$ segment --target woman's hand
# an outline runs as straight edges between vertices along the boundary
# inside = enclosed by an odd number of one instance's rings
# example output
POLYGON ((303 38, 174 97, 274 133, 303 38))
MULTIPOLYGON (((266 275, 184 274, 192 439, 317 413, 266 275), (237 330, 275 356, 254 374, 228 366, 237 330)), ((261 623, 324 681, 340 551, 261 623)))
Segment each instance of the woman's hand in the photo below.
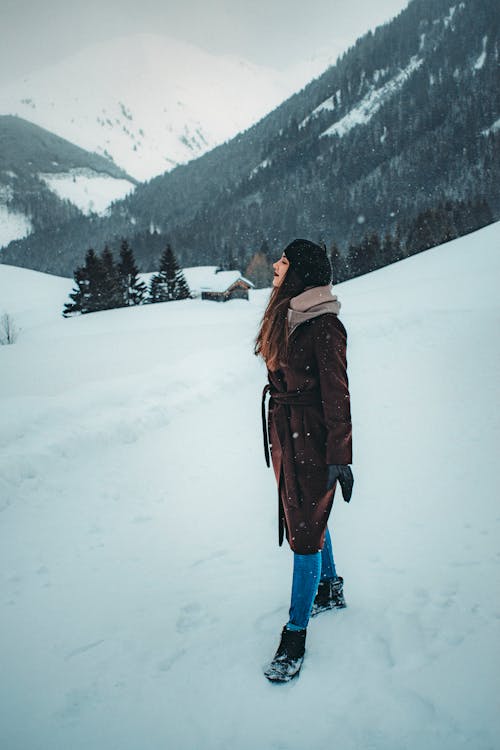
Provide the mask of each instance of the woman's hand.
POLYGON ((327 490, 332 490, 336 480, 338 480, 340 484, 343 496, 345 502, 349 502, 351 498, 354 480, 350 465, 329 464, 328 467, 327 490))

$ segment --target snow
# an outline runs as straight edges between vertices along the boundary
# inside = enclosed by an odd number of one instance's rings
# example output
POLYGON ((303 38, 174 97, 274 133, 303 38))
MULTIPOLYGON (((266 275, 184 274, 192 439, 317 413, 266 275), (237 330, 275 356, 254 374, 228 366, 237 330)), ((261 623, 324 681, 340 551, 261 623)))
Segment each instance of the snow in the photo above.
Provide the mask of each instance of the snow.
MULTIPOLYGON (((334 96, 331 96, 323 102, 314 109, 310 115, 303 119, 299 125, 299 129, 301 129, 312 119, 317 116, 321 113, 325 111, 334 111, 335 105, 334 96)), ((336 94, 340 101, 341 94, 341 90, 339 89, 336 94)))
POLYGON ((480 70, 484 65, 486 58, 487 53, 486 50, 487 40, 488 38, 486 34, 482 40, 482 50, 479 56, 475 62, 473 66, 475 70, 480 70))
POLYGON ((481 131, 482 135, 487 135, 490 133, 494 133, 500 130, 500 118, 499 118, 488 128, 481 131))
POLYGON ((456 6, 450 6, 448 16, 446 16, 443 20, 446 29, 449 26, 452 21, 454 15, 456 10, 456 6))
POLYGON ((95 213, 104 215, 113 201, 123 198, 135 189, 134 184, 125 179, 119 179, 100 173, 88 168, 74 168, 65 173, 39 173, 39 177, 46 183, 48 187, 62 199, 66 199, 73 203, 85 214, 95 213))
POLYGON ((256 167, 252 169, 249 176, 252 177, 256 175, 259 171, 264 169, 271 165, 271 160, 267 159, 265 159, 259 163, 256 167))
POLYGON ((382 78, 386 76, 389 71, 389 68, 385 68, 381 69, 374 70, 373 79, 376 84, 382 78))
POLYGON ((0 184, 0 200, 2 204, 9 204, 12 200, 14 195, 14 191, 11 185, 7 184, 0 184))
POLYGON ((40 69, 0 88, 0 113, 19 115, 86 149, 111 158, 129 174, 139 180, 149 179, 206 152, 254 124, 309 80, 298 70, 289 76, 270 68, 255 65, 234 56, 210 54, 195 46, 160 34, 137 33, 92 44, 60 62, 40 69))
MULTIPOLYGON (((22 213, 8 208, 7 205, 0 204, 0 248, 7 246, 11 241, 23 238, 32 232, 32 227, 30 219, 22 213)), ((1 251, 0 258, 1 260, 1 251)))
POLYGON ((413 55, 408 65, 395 76, 379 88, 372 88, 370 92, 366 94, 358 104, 354 107, 342 118, 331 126, 320 135, 325 136, 329 136, 337 134, 341 137, 351 130, 355 126, 367 123, 380 108, 390 96, 392 96, 400 90, 406 81, 420 66, 424 61, 413 55))
POLYGON ((265 369, 252 354, 253 339, 270 291, 250 291, 250 301, 236 300, 220 305, 192 300, 102 312, 64 320, 59 314, 73 281, 0 264, 0 306, 11 313, 22 330, 17 344, 0 347, 0 538, 2 662, 0 744, 8 749, 172 748, 176 750, 335 747, 344 750, 457 750, 492 750, 499 745, 498 683, 500 606, 497 594, 500 568, 497 475, 500 422, 496 405, 500 372, 498 283, 500 223, 336 287, 349 337, 348 360, 353 415, 355 484, 352 502, 346 506, 338 492, 330 523, 337 566, 344 579, 348 609, 315 617, 309 626, 306 658, 299 680, 286 686, 269 686, 261 671, 274 652, 288 612, 292 561, 290 549, 277 547, 276 490, 273 474, 265 466, 261 441, 260 398, 265 369))

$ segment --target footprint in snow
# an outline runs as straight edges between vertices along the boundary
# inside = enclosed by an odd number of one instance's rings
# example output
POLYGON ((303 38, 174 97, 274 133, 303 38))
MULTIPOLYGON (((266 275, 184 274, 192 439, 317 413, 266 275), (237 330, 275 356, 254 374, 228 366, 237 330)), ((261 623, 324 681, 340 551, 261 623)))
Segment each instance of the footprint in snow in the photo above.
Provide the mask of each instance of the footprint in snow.
POLYGON ((65 658, 66 661, 76 656, 86 652, 100 645, 105 642, 105 639, 101 639, 78 647, 67 654, 65 658))
POLYGON ((55 712, 55 717, 65 722, 70 722, 78 719, 82 712, 98 702, 97 691, 94 687, 87 688, 76 688, 66 692, 63 707, 55 712))
POLYGON ((182 658, 186 653, 186 649, 182 649, 167 657, 161 661, 160 661, 158 665, 158 669, 162 672, 166 672, 170 670, 174 664, 182 658))
POLYGON ((178 633, 186 633, 194 629, 201 627, 206 621, 206 617, 201 606, 197 603, 190 603, 181 608, 180 614, 176 623, 176 629, 178 633))
POLYGON ((191 567, 195 567, 225 556, 229 553, 225 550, 216 550, 215 552, 205 558, 201 558, 195 561, 191 565, 191 567))

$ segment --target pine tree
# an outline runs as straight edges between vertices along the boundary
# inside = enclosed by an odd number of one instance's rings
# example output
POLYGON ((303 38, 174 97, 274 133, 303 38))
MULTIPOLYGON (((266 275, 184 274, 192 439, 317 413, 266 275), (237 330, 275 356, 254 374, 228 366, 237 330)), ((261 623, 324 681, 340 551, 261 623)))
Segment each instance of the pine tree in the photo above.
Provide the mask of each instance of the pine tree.
POLYGON ((236 270, 237 264, 232 250, 230 245, 225 241, 219 264, 218 269, 222 271, 229 270, 236 270))
POLYGON ((363 272, 362 268, 361 253, 361 246, 351 243, 349 247, 346 261, 349 277, 352 278, 361 275, 363 272))
POLYGON ((411 254, 415 254, 448 241, 456 237, 456 233, 453 228, 449 213, 445 206, 441 205, 436 208, 429 208, 418 214, 410 228, 407 239, 407 245, 411 254))
POLYGON ((394 239, 394 251, 395 261, 398 261, 407 257, 409 257, 410 253, 403 229, 399 222, 396 227, 396 231, 394 239))
POLYGON ((103 309, 105 297, 105 292, 104 277, 101 259, 98 256, 92 247, 87 252, 85 260, 85 270, 88 280, 88 284, 84 296, 83 312, 95 312, 103 309))
POLYGON ((373 231, 368 234, 365 239, 363 244, 364 252, 364 264, 365 272, 369 272, 381 267, 383 265, 381 261, 381 252, 382 250, 379 235, 373 231))
POLYGON ((160 276, 158 274, 154 274, 150 279, 148 290, 148 296, 147 301, 150 303, 154 303, 166 301, 162 297, 162 293, 163 283, 160 276))
POLYGON ((191 298, 191 292, 189 286, 182 270, 178 267, 176 274, 176 284, 175 295, 177 295, 173 298, 179 300, 191 298))
POLYGON ((113 309, 124 306, 124 301, 121 280, 119 270, 114 261, 113 256, 108 246, 105 247, 101 255, 102 287, 101 301, 102 305, 100 309, 113 309))
POLYGON ((66 303, 63 313, 63 317, 79 312, 84 314, 103 309, 106 299, 103 266, 102 260, 98 257, 93 248, 89 248, 85 257, 85 265, 76 269, 74 273, 74 279, 76 283, 76 287, 69 296, 74 302, 66 303))
POLYGON ((189 287, 182 271, 180 268, 170 245, 167 246, 160 259, 160 271, 152 277, 150 283, 150 302, 161 302, 185 299, 190 297, 190 292, 189 287))
POLYGON ((224 247, 219 257, 218 266, 217 264, 216 272, 228 270, 227 265, 227 247, 224 243, 224 247))
POLYGON ((227 269, 230 270, 238 270, 237 266, 237 262, 232 249, 231 245, 227 251, 227 269))
POLYGON ((78 313, 83 313, 88 311, 85 309, 86 303, 86 295, 88 291, 88 286, 89 282, 87 273, 85 267, 78 267, 74 272, 74 278, 76 286, 69 295, 72 301, 65 304, 62 314, 65 317, 78 313))
POLYGON ((123 298, 123 302, 125 306, 142 304, 145 300, 147 293, 147 288, 145 283, 138 278, 139 271, 136 265, 133 252, 125 238, 123 238, 121 243, 120 254, 120 261, 118 266, 123 298))
POLYGON ((401 249, 399 245, 399 240, 397 237, 393 237, 389 232, 385 236, 382 244, 380 258, 382 267, 384 267, 395 262, 400 259, 401 253, 401 249))
POLYGON ((335 242, 333 242, 330 251, 330 260, 332 268, 332 283, 335 285, 347 279, 347 271, 345 259, 341 255, 338 247, 335 242))
POLYGON ((473 209, 476 220, 476 228, 480 228, 490 224, 494 222, 494 217, 489 204, 485 198, 477 198, 474 202, 473 209))
POLYGON ((245 269, 248 264, 248 257, 246 252, 244 248, 240 246, 238 253, 238 259, 239 269, 245 269))

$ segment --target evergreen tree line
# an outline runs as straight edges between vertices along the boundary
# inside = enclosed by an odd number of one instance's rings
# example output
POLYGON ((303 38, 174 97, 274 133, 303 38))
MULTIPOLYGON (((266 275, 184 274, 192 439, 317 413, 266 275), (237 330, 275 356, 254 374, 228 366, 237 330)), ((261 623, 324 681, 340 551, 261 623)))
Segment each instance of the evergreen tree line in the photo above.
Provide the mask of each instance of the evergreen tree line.
MULTIPOLYGON (((484 199, 478 198, 473 201, 443 201, 434 208, 421 211, 414 220, 398 224, 394 234, 388 232, 382 235, 375 230, 368 230, 359 241, 352 240, 346 252, 342 253, 337 242, 331 241, 328 246, 328 250, 332 266, 334 284, 359 276, 464 235, 492 222, 493 218, 489 205, 484 199)), ((268 287, 272 282, 272 264, 276 259, 276 253, 271 250, 268 242, 264 240, 259 248, 250 259, 244 273, 257 287, 268 287)))
POLYGON ((416 218, 407 225, 398 224, 395 234, 387 233, 382 237, 375 231, 367 231, 360 242, 350 244, 347 253, 342 256, 334 242, 331 248, 331 259, 335 283, 359 276, 469 233, 492 222, 493 218, 488 203, 483 199, 479 198, 473 201, 446 201, 431 209, 427 209, 418 214, 416 218))
POLYGON ((170 245, 167 245, 160 259, 159 271, 152 276, 148 287, 139 277, 139 270, 136 264, 133 251, 124 238, 121 243, 119 260, 117 264, 110 249, 107 245, 99 256, 92 247, 87 251, 84 265, 77 268, 74 273, 76 287, 69 296, 72 301, 66 304, 62 313, 64 317, 115 308, 185 299, 191 296, 187 282, 170 245))
MULTIPOLYGON (((367 231, 360 241, 351 241, 346 252, 342 253, 335 241, 329 243, 329 253, 333 271, 334 284, 362 275, 473 231, 492 222, 493 218, 488 203, 481 197, 472 201, 445 201, 432 208, 420 212, 414 220, 398 224, 394 234, 388 232, 383 235, 374 230, 367 231)), ((76 287, 70 295, 72 301, 65 305, 63 316, 128 306, 184 299, 191 296, 189 286, 169 243, 160 257, 159 271, 152 276, 148 286, 140 279, 133 252, 127 240, 121 242, 119 262, 115 264, 111 250, 106 246, 100 257, 92 248, 87 251, 84 266, 78 267, 74 273, 76 287)), ((259 288, 271 286, 273 276, 272 264, 276 259, 276 251, 265 238, 254 253, 242 250, 235 253, 227 243, 219 256, 219 270, 239 270, 259 288)))

